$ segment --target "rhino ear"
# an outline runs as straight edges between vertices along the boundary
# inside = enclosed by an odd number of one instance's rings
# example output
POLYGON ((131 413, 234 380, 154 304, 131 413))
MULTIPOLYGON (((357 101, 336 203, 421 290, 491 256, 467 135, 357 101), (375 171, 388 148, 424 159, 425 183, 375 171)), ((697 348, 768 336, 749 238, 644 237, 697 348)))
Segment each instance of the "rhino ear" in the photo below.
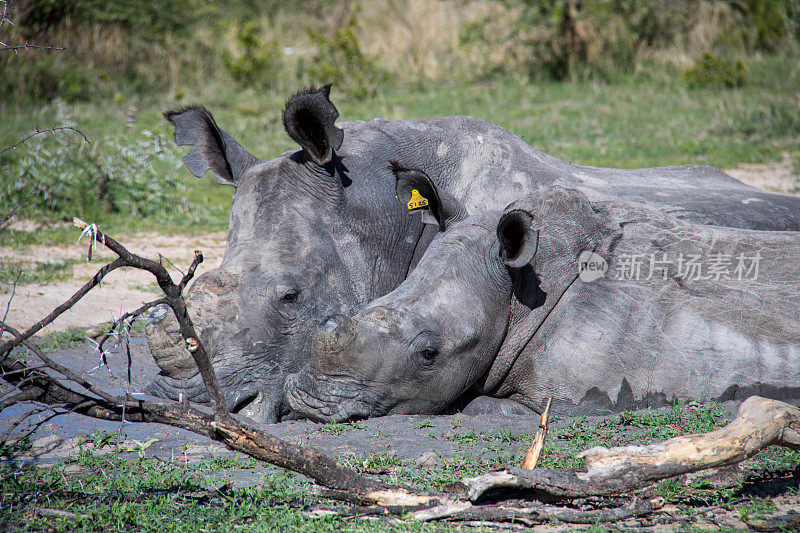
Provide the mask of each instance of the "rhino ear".
POLYGON ((320 165, 325 165, 333 159, 333 150, 338 150, 342 146, 344 131, 333 124, 339 115, 338 111, 329 98, 331 84, 329 84, 317 89, 312 87, 293 96, 287 101, 282 114, 282 121, 287 134, 300 145, 308 158, 320 165))
POLYGON ((501 259, 507 267, 517 269, 528 265, 536 253, 538 248, 539 231, 533 228, 533 217, 524 210, 513 210, 504 214, 498 224, 497 232, 500 245, 500 251, 501 259))
POLYGON ((390 161, 390 168, 396 176, 396 198, 409 212, 422 211, 422 221, 427 224, 434 224, 443 229, 442 204, 437 187, 427 175, 420 170, 403 168, 397 161, 390 161))
POLYGON ((184 164, 195 177, 202 177, 209 169, 213 170, 218 183, 235 186, 245 170, 261 161, 248 152, 235 140, 217 126, 210 112, 201 106, 192 106, 185 108, 165 112, 164 117, 175 126, 175 144, 193 146, 192 150, 183 157, 184 164))

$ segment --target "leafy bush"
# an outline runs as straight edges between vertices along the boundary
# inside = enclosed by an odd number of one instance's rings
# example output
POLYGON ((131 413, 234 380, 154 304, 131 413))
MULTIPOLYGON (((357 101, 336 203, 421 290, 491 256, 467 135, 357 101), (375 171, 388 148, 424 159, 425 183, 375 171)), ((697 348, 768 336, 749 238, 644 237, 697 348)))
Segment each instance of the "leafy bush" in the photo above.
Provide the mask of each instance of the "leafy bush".
POLYGON ((318 49, 307 70, 317 83, 336 83, 337 87, 344 90, 356 98, 362 98, 374 94, 380 84, 389 82, 389 74, 380 67, 377 60, 363 52, 357 33, 358 29, 356 17, 359 10, 355 10, 346 24, 336 30, 332 38, 328 38, 322 32, 310 31, 309 36, 318 49))
MULTIPOLYGON (((186 210, 187 205, 175 205, 176 199, 185 196, 177 193, 178 181, 157 170, 160 165, 176 166, 178 162, 175 145, 162 134, 146 130, 136 134, 130 132, 109 136, 88 146, 81 136, 55 135, 48 138, 35 137, 18 149, 28 151, 16 160, 3 159, 0 210, 8 212, 20 205, 19 212, 26 216, 44 215, 69 221, 73 216, 91 219, 95 213, 120 212, 141 217, 186 210)), ((61 103, 61 120, 64 125, 74 125, 61 103)))
POLYGON ((750 31, 752 46, 756 48, 772 52, 777 50, 782 41, 792 37, 800 37, 800 4, 795 0, 745 0, 746 13, 751 31, 750 31))
POLYGON ((236 37, 237 51, 236 55, 227 51, 223 55, 223 62, 231 77, 242 86, 269 88, 273 86, 273 81, 279 73, 280 68, 281 52, 277 41, 273 39, 264 41, 258 34, 257 24, 248 21, 238 32, 236 37))
POLYGON ((701 58, 693 65, 683 70, 682 75, 685 82, 692 88, 701 87, 737 87, 742 85, 745 81, 745 64, 740 60, 734 61, 720 57, 710 52, 703 54, 701 58))
POLYGON ((156 0, 139 0, 132 2, 125 0, 82 0, 78 3, 74 0, 19 0, 10 4, 11 16, 27 38, 37 38, 54 29, 67 24, 111 24, 123 27, 128 33, 144 36, 151 40, 161 42, 170 34, 181 32, 190 27, 200 12, 190 0, 171 0, 167 2, 156 0))

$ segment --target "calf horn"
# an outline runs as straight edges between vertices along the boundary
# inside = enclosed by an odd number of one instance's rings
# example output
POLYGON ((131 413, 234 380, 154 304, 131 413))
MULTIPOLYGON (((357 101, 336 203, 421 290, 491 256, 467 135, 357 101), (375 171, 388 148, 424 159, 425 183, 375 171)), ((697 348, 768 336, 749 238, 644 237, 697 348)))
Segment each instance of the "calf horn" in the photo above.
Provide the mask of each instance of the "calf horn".
POLYGON ((345 315, 337 314, 328 318, 317 331, 314 336, 313 343, 313 349, 314 353, 323 354, 338 354, 353 344, 356 338, 356 322, 351 318, 345 315))

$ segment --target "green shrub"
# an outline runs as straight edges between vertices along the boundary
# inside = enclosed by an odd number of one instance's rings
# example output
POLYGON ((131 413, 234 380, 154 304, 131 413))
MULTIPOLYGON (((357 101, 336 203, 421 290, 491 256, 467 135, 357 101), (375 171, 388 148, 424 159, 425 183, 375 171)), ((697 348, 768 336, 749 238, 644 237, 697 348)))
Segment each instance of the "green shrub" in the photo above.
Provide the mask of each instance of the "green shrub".
POLYGON ((796 38, 800 36, 800 4, 795 0, 745 0, 747 20, 750 26, 751 42, 753 47, 771 52, 778 50, 781 43, 792 35, 796 38))
POLYGON ((703 87, 739 87, 745 83, 745 64, 739 59, 732 61, 709 52, 704 54, 694 65, 683 70, 682 75, 685 82, 692 88, 703 87))
POLYGON ((240 86, 269 88, 274 85, 273 81, 278 77, 280 69, 281 52, 277 41, 273 39, 264 41, 259 35, 257 25, 252 22, 248 22, 238 31, 236 36, 237 52, 234 54, 226 51, 223 55, 223 63, 231 76, 240 86))
MULTIPOLYGON (((176 199, 185 197, 178 192, 179 183, 167 173, 158 171, 165 165, 175 166, 179 163, 175 146, 164 134, 146 130, 138 133, 124 132, 96 140, 89 146, 80 135, 61 134, 34 137, 21 147, 17 148, 13 157, 4 158, 0 170, 0 212, 9 212, 19 205, 19 215, 70 220, 74 216, 92 220, 96 214, 118 212, 141 217, 187 211, 187 205, 176 205, 176 199)), ((74 126, 62 103, 61 122, 65 125, 74 126)), ((128 117, 129 127, 133 119, 128 117)))
POLYGON ((343 90, 354 97, 359 98, 373 95, 377 91, 378 86, 389 81, 389 74, 379 65, 377 60, 363 52, 357 33, 357 24, 356 17, 359 11, 355 9, 348 22, 337 30, 331 39, 318 31, 310 31, 309 36, 318 49, 306 70, 316 83, 335 83, 338 89, 343 90))

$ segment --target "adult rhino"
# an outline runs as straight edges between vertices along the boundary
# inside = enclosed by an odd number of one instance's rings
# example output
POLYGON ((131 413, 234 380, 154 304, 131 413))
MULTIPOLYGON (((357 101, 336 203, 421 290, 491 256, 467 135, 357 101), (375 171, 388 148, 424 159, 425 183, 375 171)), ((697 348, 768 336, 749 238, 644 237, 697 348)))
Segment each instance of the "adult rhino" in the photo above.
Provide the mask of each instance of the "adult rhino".
POLYGON ((661 405, 676 399, 735 399, 755 394, 784 398, 800 398, 800 232, 765 232, 705 226, 682 221, 653 208, 629 203, 591 202, 584 193, 556 186, 519 199, 505 210, 484 212, 448 224, 449 228, 434 240, 417 267, 396 290, 370 303, 353 317, 334 316, 317 333, 314 352, 307 368, 287 378, 287 396, 294 411, 317 421, 338 421, 389 414, 435 413, 477 397, 466 412, 539 410, 550 395, 555 413, 577 415, 661 405))
MULTIPOLYGON (((347 314, 398 286, 411 271, 435 233, 416 218, 409 218, 395 201, 395 178, 386 161, 424 169, 442 196, 439 200, 466 214, 479 209, 500 209, 522 194, 557 183, 581 188, 593 199, 627 198, 654 206, 688 220, 743 228, 779 229, 800 228, 800 199, 755 190, 715 169, 699 165, 636 170, 615 170, 572 165, 541 153, 500 127, 468 116, 416 121, 347 122, 335 125, 338 112, 329 99, 329 87, 302 92, 289 99, 282 115, 285 130, 302 148, 268 161, 259 160, 217 126, 210 113, 200 106, 165 113, 174 126, 176 143, 193 147, 184 158, 185 166, 198 178, 211 169, 219 183, 236 187, 232 202, 227 247, 220 267, 201 275, 187 291, 187 306, 206 350, 210 355, 231 409, 269 423, 291 414, 282 392, 286 374, 298 371, 308 358, 313 330, 335 312, 347 314)), ((175 318, 163 308, 154 311, 147 329, 149 346, 161 371, 150 388, 153 394, 202 402, 208 401, 203 384, 178 335, 175 318)))

